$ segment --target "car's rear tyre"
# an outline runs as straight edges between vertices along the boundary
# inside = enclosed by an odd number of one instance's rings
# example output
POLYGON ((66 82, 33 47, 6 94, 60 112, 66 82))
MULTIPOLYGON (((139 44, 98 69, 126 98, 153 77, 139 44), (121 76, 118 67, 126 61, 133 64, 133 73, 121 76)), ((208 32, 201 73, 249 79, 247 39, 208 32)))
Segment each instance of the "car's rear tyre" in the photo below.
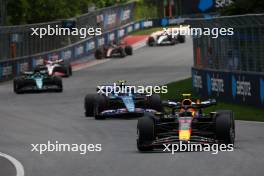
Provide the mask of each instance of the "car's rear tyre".
POLYGON ((185 43, 185 36, 183 35, 179 35, 178 34, 177 39, 179 42, 180 43, 185 43))
POLYGON ((69 63, 69 75, 72 76, 73 75, 72 71, 72 67, 69 63))
POLYGON ((149 109, 153 109, 159 112, 162 112, 163 111, 162 102, 160 96, 157 94, 152 94, 152 95, 148 97, 146 104, 146 108, 149 109))
POLYGON ((94 98, 94 110, 93 112, 95 119, 100 120, 105 119, 105 116, 101 115, 100 113, 106 109, 107 105, 107 100, 105 96, 101 95, 96 95, 94 98))
POLYGON ((217 140, 222 141, 226 144, 234 144, 235 140, 235 123, 234 119, 233 112, 228 110, 221 110, 223 111, 218 111, 218 115, 216 117, 216 136, 217 140))
POLYGON ((95 58, 99 60, 99 59, 103 59, 104 54, 102 50, 100 49, 96 49, 95 53, 94 54, 95 58))
POLYGON ((155 41, 154 37, 149 37, 147 42, 148 46, 152 47, 153 45, 154 47, 155 41))
POLYGON ((133 55, 133 50, 132 46, 128 45, 129 46, 125 46, 125 53, 128 55, 133 55))
POLYGON ((86 96, 84 102, 85 112, 85 116, 88 117, 92 117, 94 114, 94 105, 95 95, 93 94, 89 94, 87 95, 86 96))
POLYGON ((155 138, 155 124, 153 119, 150 114, 145 114, 142 118, 138 119, 137 130, 138 139, 137 140, 137 145, 138 151, 144 152, 145 151, 151 151, 153 150, 153 146, 151 146, 151 145, 155 138))
POLYGON ((177 44, 177 40, 176 39, 172 37, 171 40, 171 45, 176 45, 177 44))
POLYGON ((69 77, 72 76, 72 68, 70 64, 66 64, 64 65, 65 71, 65 77, 69 77))
POLYGON ((57 87, 56 92, 60 92, 59 93, 63 92, 63 86, 61 77, 57 77, 57 76, 53 78, 54 80, 54 84, 58 86, 57 87))
POLYGON ((121 59, 122 57, 123 59, 126 55, 125 49, 121 47, 119 49, 121 59))
POLYGON ((23 92, 20 90, 21 82, 23 82, 19 79, 14 79, 13 84, 13 89, 14 93, 19 94, 21 94, 23 92))
POLYGON ((66 72, 67 76, 68 77, 72 76, 72 68, 70 64, 68 64, 66 68, 67 68, 67 74, 66 72))

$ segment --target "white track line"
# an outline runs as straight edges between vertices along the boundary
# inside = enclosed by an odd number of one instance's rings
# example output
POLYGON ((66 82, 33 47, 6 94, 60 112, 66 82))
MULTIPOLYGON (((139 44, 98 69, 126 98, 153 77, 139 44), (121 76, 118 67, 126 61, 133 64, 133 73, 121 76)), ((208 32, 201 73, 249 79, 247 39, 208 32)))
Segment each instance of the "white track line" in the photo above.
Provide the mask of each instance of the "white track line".
POLYGON ((24 168, 22 164, 17 160, 13 157, 11 156, 0 152, 0 156, 4 157, 5 158, 11 162, 14 166, 16 169, 16 176, 24 176, 24 168))
POLYGON ((251 123, 264 124, 264 122, 260 121, 255 121, 241 120, 237 120, 235 121, 242 122, 251 123))

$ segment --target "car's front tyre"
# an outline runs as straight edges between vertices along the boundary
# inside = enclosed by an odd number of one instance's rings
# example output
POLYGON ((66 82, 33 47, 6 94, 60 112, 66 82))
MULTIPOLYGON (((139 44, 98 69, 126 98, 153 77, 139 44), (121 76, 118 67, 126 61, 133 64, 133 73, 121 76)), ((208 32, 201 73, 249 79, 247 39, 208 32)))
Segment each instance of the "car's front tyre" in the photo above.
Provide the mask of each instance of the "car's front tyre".
POLYGON ((144 152, 145 151, 151 151, 153 150, 153 146, 151 146, 151 145, 155 138, 155 124, 153 119, 150 114, 146 113, 142 118, 138 119, 137 130, 137 134, 138 136, 137 141, 137 145, 138 151, 144 152))
POLYGON ((233 112, 228 110, 221 110, 223 111, 218 111, 218 115, 216 117, 216 136, 217 140, 222 141, 226 144, 234 144, 235 140, 235 123, 234 119, 233 112))

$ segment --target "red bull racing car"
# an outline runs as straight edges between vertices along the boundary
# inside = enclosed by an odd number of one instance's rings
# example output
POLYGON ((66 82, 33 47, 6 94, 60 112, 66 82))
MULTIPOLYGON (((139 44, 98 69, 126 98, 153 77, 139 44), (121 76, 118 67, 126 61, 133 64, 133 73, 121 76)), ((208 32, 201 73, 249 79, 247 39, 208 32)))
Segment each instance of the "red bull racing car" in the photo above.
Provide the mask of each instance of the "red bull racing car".
POLYGON ((198 100, 194 102, 189 98, 191 94, 185 94, 182 102, 178 102, 169 100, 163 102, 164 109, 166 108, 170 109, 170 113, 159 113, 153 114, 147 113, 141 118, 138 121, 137 129, 138 133, 137 143, 137 147, 139 151, 150 151, 156 148, 160 148, 165 144, 173 144, 181 142, 183 143, 214 144, 234 144, 235 138, 235 124, 233 112, 229 110, 221 110, 207 114, 204 113, 203 109, 216 104, 215 100, 202 101, 198 100))

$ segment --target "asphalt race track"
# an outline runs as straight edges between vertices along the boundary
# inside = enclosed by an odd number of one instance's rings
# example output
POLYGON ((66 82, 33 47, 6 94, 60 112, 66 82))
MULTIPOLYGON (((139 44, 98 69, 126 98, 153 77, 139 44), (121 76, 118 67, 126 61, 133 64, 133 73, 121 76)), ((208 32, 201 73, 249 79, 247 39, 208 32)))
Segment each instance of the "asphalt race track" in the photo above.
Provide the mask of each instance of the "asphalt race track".
MULTIPOLYGON (((73 77, 64 79, 64 93, 27 94, 17 95, 13 93, 11 81, 0 85, 0 152, 11 155, 23 164, 26 176, 144 176, 170 176, 175 175, 190 176, 194 175, 209 176, 256 176, 263 175, 264 153, 263 149, 264 143, 264 123, 246 122, 237 121, 237 140, 235 152, 221 152, 216 155, 206 152, 193 152, 172 154, 159 152, 147 153, 138 153, 136 146, 136 120, 113 120, 97 121, 92 118, 84 118, 83 97, 88 93, 94 93, 97 85, 108 83, 121 79, 127 79, 129 83, 139 85, 159 85, 191 76, 190 70, 193 60, 192 51, 192 44, 189 39, 187 43, 174 46, 149 48, 147 47, 137 50, 133 56, 122 59, 114 59, 98 65, 75 72, 73 77), (77 152, 52 152, 41 155, 36 152, 31 152, 31 144, 47 144, 48 140, 61 143, 78 144, 102 144, 102 152, 89 152, 85 155, 81 155, 77 152)), ((10 176, 2 173, 4 164, 0 168, 0 176, 10 176)))

